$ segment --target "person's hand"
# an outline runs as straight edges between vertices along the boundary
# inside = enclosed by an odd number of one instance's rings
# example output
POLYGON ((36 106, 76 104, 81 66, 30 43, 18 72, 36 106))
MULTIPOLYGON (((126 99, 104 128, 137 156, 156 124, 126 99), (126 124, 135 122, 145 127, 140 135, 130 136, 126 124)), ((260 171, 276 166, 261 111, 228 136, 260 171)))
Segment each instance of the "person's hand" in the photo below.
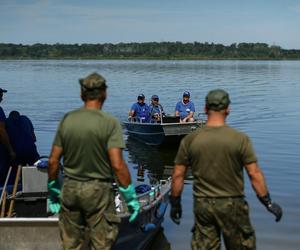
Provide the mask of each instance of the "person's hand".
POLYGON ((127 188, 119 187, 119 189, 121 193, 123 196, 128 208, 129 212, 131 215, 129 219, 129 222, 133 222, 136 218, 138 215, 140 209, 140 205, 137 199, 137 197, 135 189, 133 185, 131 183, 127 188))
POLYGON ((283 214, 282 209, 277 203, 272 202, 271 198, 269 193, 268 192, 265 196, 259 197, 258 195, 258 198, 261 202, 267 209, 269 212, 275 215, 275 221, 278 222, 281 220, 282 214, 283 214))
POLYGON ((61 207, 60 200, 60 196, 61 192, 59 186, 58 179, 57 179, 50 181, 49 179, 48 183, 49 201, 49 208, 51 212, 55 214, 59 212, 61 207))
POLYGON ((173 222, 177 224, 178 225, 180 224, 180 220, 182 216, 181 198, 180 196, 178 197, 174 197, 170 195, 169 198, 170 203, 171 205, 170 216, 173 222))

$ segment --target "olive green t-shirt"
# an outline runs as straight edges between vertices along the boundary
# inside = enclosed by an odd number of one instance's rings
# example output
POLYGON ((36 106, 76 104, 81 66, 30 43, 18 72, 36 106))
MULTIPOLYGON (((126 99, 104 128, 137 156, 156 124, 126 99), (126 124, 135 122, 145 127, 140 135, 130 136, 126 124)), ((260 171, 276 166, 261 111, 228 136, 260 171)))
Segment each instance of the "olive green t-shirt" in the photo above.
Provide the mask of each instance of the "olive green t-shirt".
POLYGON ((60 123, 53 143, 55 145, 63 148, 63 161, 65 174, 70 177, 78 180, 99 179, 103 179, 112 178, 112 169, 110 165, 110 161, 108 155, 108 149, 113 148, 124 148, 125 146, 122 134, 122 129, 120 124, 116 118, 100 110, 81 108, 66 114, 60 123))
POLYGON ((199 129, 188 135, 182 140, 174 163, 191 167, 194 179, 193 189, 195 197, 219 197, 240 196, 244 196, 244 188, 243 167, 246 165, 257 161, 257 160, 251 141, 247 135, 228 126, 214 127, 207 126, 201 129, 199 129))

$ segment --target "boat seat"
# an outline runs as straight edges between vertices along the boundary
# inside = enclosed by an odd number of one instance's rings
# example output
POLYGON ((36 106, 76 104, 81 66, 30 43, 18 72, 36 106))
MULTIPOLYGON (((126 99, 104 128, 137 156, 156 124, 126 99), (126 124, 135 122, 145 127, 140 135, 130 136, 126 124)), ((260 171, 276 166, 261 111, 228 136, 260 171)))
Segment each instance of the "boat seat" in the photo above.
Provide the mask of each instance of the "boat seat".
POLYGON ((167 115, 162 117, 162 122, 165 123, 179 123, 180 121, 180 117, 178 116, 173 116, 167 115))

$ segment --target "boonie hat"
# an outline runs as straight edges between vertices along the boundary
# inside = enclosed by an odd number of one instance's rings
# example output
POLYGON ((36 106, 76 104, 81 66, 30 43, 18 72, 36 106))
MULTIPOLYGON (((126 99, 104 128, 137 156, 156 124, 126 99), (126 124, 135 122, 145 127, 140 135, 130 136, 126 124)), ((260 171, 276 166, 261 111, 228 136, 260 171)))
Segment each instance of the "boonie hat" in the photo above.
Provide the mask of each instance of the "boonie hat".
POLYGON ((2 93, 6 93, 7 91, 7 90, 0 88, 0 92, 2 93))
POLYGON ((103 78, 100 74, 96 73, 93 73, 91 74, 85 78, 79 80, 80 85, 87 90, 101 89, 105 90, 107 87, 105 78, 103 78))
POLYGON ((159 99, 158 95, 152 95, 151 99, 155 100, 153 99, 159 99))
POLYGON ((207 109, 211 110, 218 111, 225 109, 229 106, 230 102, 229 94, 224 90, 220 89, 214 89, 216 90, 211 90, 207 95, 205 100, 207 109))
POLYGON ((146 98, 145 97, 144 94, 139 94, 137 98, 138 100, 142 100, 146 98))
POLYGON ((183 97, 190 97, 190 92, 186 91, 183 93, 183 97))

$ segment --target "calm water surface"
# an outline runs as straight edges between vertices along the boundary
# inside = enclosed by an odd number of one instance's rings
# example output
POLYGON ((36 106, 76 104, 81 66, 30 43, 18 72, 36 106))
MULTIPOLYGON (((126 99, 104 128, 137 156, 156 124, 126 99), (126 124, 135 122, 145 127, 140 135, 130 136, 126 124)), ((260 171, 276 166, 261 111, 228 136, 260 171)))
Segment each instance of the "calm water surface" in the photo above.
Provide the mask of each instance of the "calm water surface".
MULTIPOLYGON (((299 165, 300 153, 300 62, 294 61, 120 61, 98 61, 94 60, 76 61, 0 61, 0 87, 8 89, 1 104, 7 114, 12 110, 17 110, 31 118, 35 127, 38 141, 38 147, 41 154, 48 155, 58 122, 65 112, 81 106, 78 79, 96 71, 104 75, 108 82, 108 98, 103 109, 113 114, 121 120, 126 119, 129 108, 141 91, 149 101, 151 94, 159 94, 161 102, 168 113, 173 113, 175 104, 181 97, 183 91, 187 90, 191 92, 191 98, 195 104, 197 112, 202 112, 205 94, 212 88, 224 88, 230 93, 232 101, 232 112, 228 120, 229 124, 249 134, 254 143, 260 164, 266 176, 271 195, 275 201, 282 205, 284 213, 281 223, 275 223, 273 218, 257 200, 246 176, 246 193, 250 206, 252 221, 256 231, 258 249, 266 250, 299 249, 300 217, 300 187, 299 183, 300 171, 299 165)), ((171 174, 174 156, 177 150, 167 149, 161 150, 138 143, 129 139, 124 154, 136 183, 143 182, 151 182, 171 174)), ((155 243, 163 248, 168 241, 173 250, 189 249, 191 235, 190 230, 193 223, 192 200, 192 180, 186 180, 183 196, 183 217, 181 225, 176 227, 166 215, 163 225, 165 231, 155 243)))

